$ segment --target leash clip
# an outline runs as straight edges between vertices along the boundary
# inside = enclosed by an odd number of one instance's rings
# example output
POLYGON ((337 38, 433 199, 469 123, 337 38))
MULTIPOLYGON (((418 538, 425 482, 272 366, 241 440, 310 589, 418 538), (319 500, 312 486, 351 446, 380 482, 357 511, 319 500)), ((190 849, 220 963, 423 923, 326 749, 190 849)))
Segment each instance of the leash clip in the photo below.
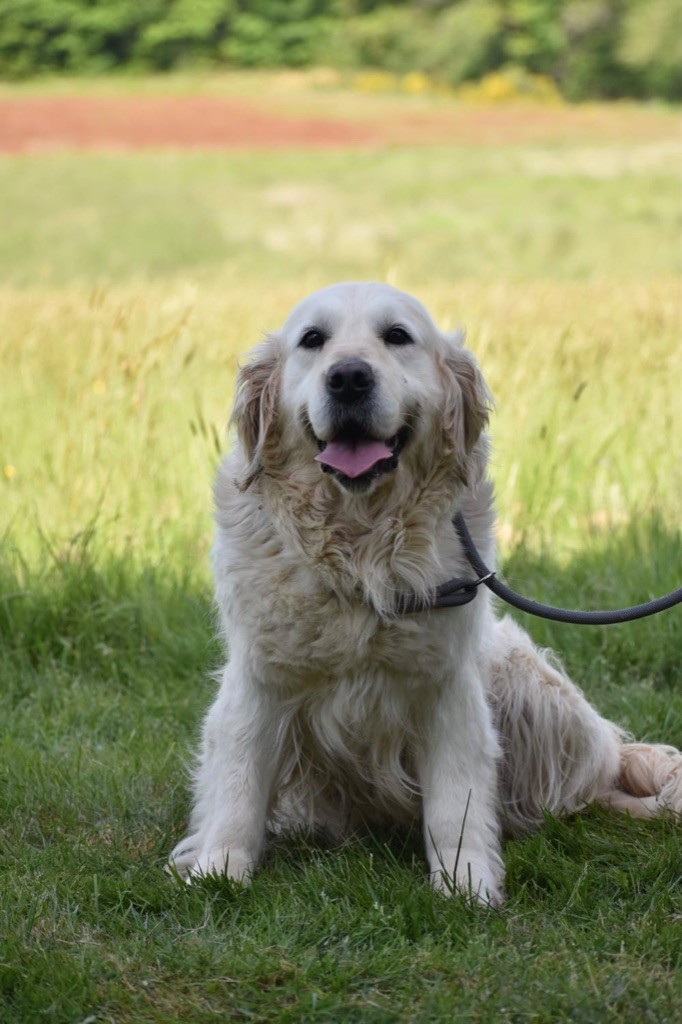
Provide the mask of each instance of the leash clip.
POLYGON ((491 571, 476 579, 453 579, 438 587, 433 601, 425 602, 411 595, 401 595, 397 603, 396 614, 403 615, 435 609, 457 607, 470 603, 476 596, 477 588, 495 576, 495 572, 491 571))
POLYGON ((495 577, 495 571, 489 571, 488 573, 473 581, 469 585, 470 588, 477 588, 481 584, 485 583, 489 580, 495 577))
POLYGON ((459 579, 450 581, 437 589, 435 601, 431 607, 436 608, 457 607, 468 603, 475 598, 478 586, 485 583, 495 575, 495 571, 491 571, 474 580, 459 579))

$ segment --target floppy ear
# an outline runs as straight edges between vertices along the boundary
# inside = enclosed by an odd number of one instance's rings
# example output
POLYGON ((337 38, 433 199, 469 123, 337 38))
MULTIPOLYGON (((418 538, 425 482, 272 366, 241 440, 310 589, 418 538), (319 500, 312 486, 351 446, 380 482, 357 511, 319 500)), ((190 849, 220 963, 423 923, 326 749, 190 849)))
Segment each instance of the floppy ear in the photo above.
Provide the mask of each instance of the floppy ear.
POLYGON ((236 427, 239 438, 249 461, 246 473, 239 485, 244 489, 248 488, 263 469, 263 455, 276 439, 278 420, 278 406, 280 371, 280 362, 277 336, 270 336, 255 349, 251 360, 240 369, 237 379, 237 389, 230 423, 236 427))
POLYGON ((492 398, 474 357, 469 351, 462 348, 462 335, 446 336, 449 350, 440 364, 445 386, 444 419, 444 431, 446 438, 446 445, 457 457, 463 482, 467 484, 471 462, 471 455, 488 421, 492 398))

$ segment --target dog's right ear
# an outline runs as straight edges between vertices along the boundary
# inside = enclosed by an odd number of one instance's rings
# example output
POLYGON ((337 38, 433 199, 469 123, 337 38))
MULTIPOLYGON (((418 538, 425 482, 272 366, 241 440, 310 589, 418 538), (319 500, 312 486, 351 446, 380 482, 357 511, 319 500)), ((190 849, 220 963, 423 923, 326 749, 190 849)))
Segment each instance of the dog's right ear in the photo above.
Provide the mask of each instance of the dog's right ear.
POLYGON ((264 463, 264 456, 276 440, 278 424, 278 402, 281 367, 278 338, 274 335, 269 337, 256 348, 250 361, 240 369, 237 379, 237 389, 230 424, 234 425, 248 460, 247 469, 239 484, 242 489, 248 488, 262 471, 264 463))

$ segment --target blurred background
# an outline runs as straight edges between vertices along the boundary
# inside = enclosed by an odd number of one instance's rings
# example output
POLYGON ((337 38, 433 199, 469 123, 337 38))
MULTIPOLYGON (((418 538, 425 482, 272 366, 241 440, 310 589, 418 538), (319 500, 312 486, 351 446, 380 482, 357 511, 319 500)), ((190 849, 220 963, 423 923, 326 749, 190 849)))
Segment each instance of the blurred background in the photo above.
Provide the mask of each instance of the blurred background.
POLYGON ((456 89, 491 72, 509 68, 509 80, 485 84, 484 90, 521 92, 555 88, 570 100, 629 96, 678 100, 681 95, 682 17, 679 5, 671 0, 343 0, 95 0, 5 0, 0 11, 0 76, 17 80, 44 73, 99 74, 113 70, 164 71, 191 66, 243 68, 305 68, 316 65, 341 69, 376 69, 403 79, 406 73, 414 76, 404 84, 408 91, 428 88, 428 82, 417 75, 432 76, 440 90, 456 89), (546 76, 546 81, 533 81, 532 76, 546 76))

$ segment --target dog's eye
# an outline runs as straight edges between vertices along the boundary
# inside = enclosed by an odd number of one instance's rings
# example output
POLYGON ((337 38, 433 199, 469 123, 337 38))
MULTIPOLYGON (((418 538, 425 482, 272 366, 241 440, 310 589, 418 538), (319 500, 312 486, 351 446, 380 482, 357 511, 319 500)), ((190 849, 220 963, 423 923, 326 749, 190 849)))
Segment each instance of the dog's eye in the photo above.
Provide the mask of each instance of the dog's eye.
POLYGON ((383 339, 386 344, 399 346, 402 345, 413 344, 413 339, 409 333, 402 327, 397 324, 388 328, 383 335, 383 339))
POLYGON ((299 346, 308 349, 312 349, 321 348, 324 344, 326 340, 326 336, 322 331, 315 329, 308 329, 302 336, 299 342, 299 346))

